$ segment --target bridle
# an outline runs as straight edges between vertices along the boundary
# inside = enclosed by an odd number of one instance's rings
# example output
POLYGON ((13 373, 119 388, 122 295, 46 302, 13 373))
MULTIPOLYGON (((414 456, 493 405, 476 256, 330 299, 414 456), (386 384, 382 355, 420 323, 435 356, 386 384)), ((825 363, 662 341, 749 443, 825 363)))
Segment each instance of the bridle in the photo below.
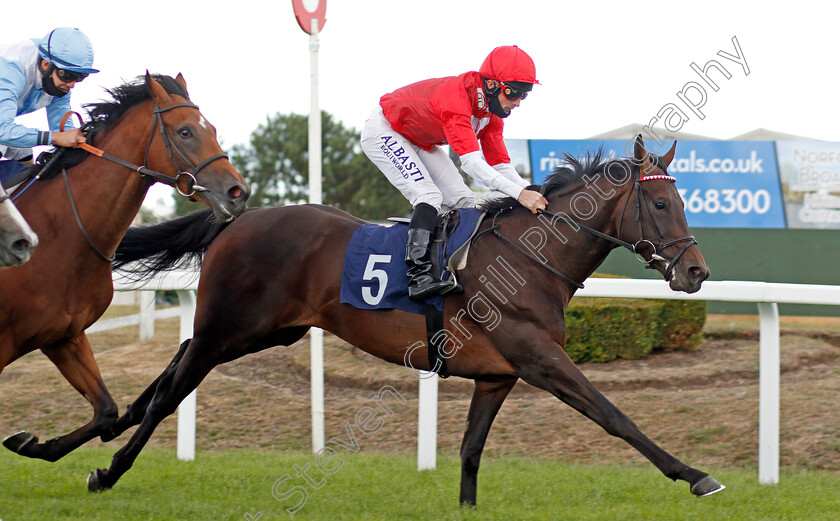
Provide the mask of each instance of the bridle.
POLYGON ((632 245, 631 251, 639 262, 645 264, 647 269, 655 269, 654 264, 658 262, 665 262, 665 267, 664 279, 669 281, 677 263, 688 248, 697 243, 696 237, 689 235, 664 241, 659 231, 650 209, 645 202, 644 193, 641 189, 641 182, 656 180, 664 180, 676 183, 676 178, 666 174, 642 176, 640 171, 639 177, 635 179, 633 189, 625 201, 618 224, 617 235, 621 236, 621 226, 623 222, 625 212, 632 194, 635 194, 636 220, 639 236, 639 240, 632 245), (645 238, 643 233, 641 207, 645 208, 657 240, 657 245, 645 238), (661 255, 662 251, 669 247, 684 242, 686 243, 670 261, 661 255), (639 245, 649 244, 653 249, 650 259, 645 260, 643 254, 639 252, 639 245))
MULTIPOLYGON (((164 125, 162 113, 181 107, 194 108, 198 111, 198 106, 189 102, 181 103, 161 108, 154 102, 154 115, 155 119, 144 154, 143 165, 136 165, 101 150, 86 143, 81 143, 79 147, 92 154, 111 161, 137 172, 142 176, 152 178, 154 182, 160 182, 174 187, 183 197, 191 197, 197 192, 207 191, 206 187, 197 184, 197 176, 200 171, 212 162, 218 159, 228 159, 227 155, 223 153, 216 154, 204 160, 197 165, 193 164, 176 144, 164 125), (155 136, 154 127, 157 126, 166 146, 168 154, 178 174, 174 178, 146 167, 150 150, 155 136), (183 163, 188 166, 189 171, 181 169, 173 151, 177 153, 183 163), (185 185, 182 189, 182 179, 185 185)), ((90 246, 100 259, 109 263, 114 261, 115 256, 108 257, 94 244, 81 221, 70 187, 66 169, 61 169, 73 213, 77 223, 83 235, 90 246)), ((78 117, 80 124, 82 124, 81 116, 76 112, 71 111, 64 115, 59 126, 62 132, 67 119, 74 114, 78 117)))
MULTIPOLYGON (((178 173, 174 178, 146 167, 150 150, 155 136, 154 130, 150 132, 150 136, 144 154, 143 165, 137 165, 116 157, 86 143, 81 143, 79 147, 92 154, 111 161, 138 172, 142 176, 152 178, 154 182, 160 182, 172 186, 184 197, 192 197, 197 192, 207 191, 206 187, 197 184, 197 175, 204 168, 217 159, 229 159, 225 153, 218 153, 208 158, 196 165, 192 163, 176 144, 164 125, 162 113, 181 107, 193 108, 199 110, 198 106, 190 102, 180 103, 161 108, 154 102, 154 114, 155 120, 153 127, 158 126, 169 156, 178 173), (173 149, 188 167, 189 171, 181 169, 173 151, 173 149)), ((61 120, 60 129, 62 132, 66 121, 71 115, 76 115, 82 125, 81 116, 76 112, 69 112, 61 120)))
MULTIPOLYGON (((556 220, 565 222, 575 227, 627 249, 648 269, 655 269, 654 265, 658 262, 664 262, 666 266, 664 275, 665 281, 670 281, 674 269, 679 260, 689 247, 697 243, 696 238, 690 235, 664 241, 659 231, 650 209, 644 202, 644 193, 641 188, 641 182, 656 180, 663 180, 676 182, 676 178, 667 174, 643 176, 639 167, 639 174, 634 180, 634 185, 624 202, 617 227, 617 238, 577 222, 565 216, 556 214, 546 210, 539 211, 541 214, 551 218, 552 222, 556 220), (636 221, 638 228, 639 239, 634 244, 620 239, 622 222, 630 200, 635 194, 636 221), (646 207, 647 213, 657 239, 657 244, 650 240, 644 238, 641 207, 646 207), (684 242, 686 243, 674 257, 669 260, 661 255, 662 251, 669 247, 684 242), (654 251, 647 261, 639 250, 642 245, 650 245, 654 251)), ((583 289, 583 284, 575 281, 540 259, 531 252, 521 247, 501 234, 499 230, 498 215, 511 208, 502 209, 494 215, 492 225, 486 230, 477 234, 475 238, 484 233, 492 231, 495 236, 512 247, 579 289, 583 289)), ((545 184, 540 190, 545 196, 545 184)))

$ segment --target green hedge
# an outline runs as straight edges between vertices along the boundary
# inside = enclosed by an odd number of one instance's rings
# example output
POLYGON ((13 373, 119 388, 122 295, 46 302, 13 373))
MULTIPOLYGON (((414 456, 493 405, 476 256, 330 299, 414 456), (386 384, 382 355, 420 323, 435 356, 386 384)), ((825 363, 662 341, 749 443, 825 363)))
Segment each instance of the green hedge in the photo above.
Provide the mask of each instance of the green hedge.
POLYGON ((688 350, 697 347, 702 340, 702 331, 706 317, 706 301, 632 299, 574 297, 565 313, 567 337, 566 351, 575 362, 606 362, 617 358, 630 359, 642 358, 655 350, 688 350))

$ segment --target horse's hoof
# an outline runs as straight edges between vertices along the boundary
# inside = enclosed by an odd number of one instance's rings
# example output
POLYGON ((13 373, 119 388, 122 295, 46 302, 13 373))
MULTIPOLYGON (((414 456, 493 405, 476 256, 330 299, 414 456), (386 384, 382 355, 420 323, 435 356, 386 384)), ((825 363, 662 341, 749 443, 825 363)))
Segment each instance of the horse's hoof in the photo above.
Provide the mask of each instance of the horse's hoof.
POLYGON ((24 449, 31 444, 37 443, 38 439, 36 436, 25 431, 21 431, 7 437, 3 441, 3 445, 8 449, 17 454, 21 454, 24 449))
POLYGON ((726 487, 722 484, 710 476, 707 475, 691 486, 690 491, 699 498, 708 496, 724 490, 726 487))
POLYGON ((106 486, 102 483, 100 474, 102 471, 102 469, 96 469, 90 473, 87 482, 89 492, 100 492, 111 488, 110 486, 106 486))

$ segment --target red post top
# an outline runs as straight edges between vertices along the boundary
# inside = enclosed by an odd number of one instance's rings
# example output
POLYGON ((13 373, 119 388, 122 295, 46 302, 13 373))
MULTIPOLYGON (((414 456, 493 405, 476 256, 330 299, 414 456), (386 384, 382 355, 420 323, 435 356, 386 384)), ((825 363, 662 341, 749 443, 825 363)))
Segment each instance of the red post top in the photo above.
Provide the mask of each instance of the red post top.
POLYGON ((292 0, 293 9, 299 26, 308 34, 312 34, 312 19, 317 20, 318 32, 322 31, 325 21, 326 4, 328 0, 310 0, 306 1, 302 0, 292 0), (303 3, 309 4, 310 6, 314 5, 314 10, 310 11, 303 3))

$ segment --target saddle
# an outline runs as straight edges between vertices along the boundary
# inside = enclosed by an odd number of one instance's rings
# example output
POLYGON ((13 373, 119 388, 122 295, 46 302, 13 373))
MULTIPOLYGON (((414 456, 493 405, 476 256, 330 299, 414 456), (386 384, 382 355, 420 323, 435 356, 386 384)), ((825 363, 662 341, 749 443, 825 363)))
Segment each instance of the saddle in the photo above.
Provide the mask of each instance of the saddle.
MULTIPOLYGON (((454 288, 444 294, 450 294, 463 293, 464 289, 455 278, 455 270, 465 267, 467 253, 483 217, 479 217, 476 225, 469 230, 461 230, 458 237, 453 239, 453 235, 461 220, 461 213, 456 210, 451 210, 438 216, 438 221, 435 227, 430 247, 432 267, 432 276, 437 282, 445 278, 455 282, 454 288), (450 252, 450 240, 453 240, 455 251, 450 252)), ((441 352, 441 346, 433 340, 442 336, 438 334, 444 329, 443 309, 428 301, 424 305, 424 313, 426 320, 428 356, 431 370, 438 373, 441 378, 446 378, 450 376, 447 366, 446 359, 441 352)), ((409 224, 410 220, 406 218, 397 218, 391 217, 389 221, 409 224)))
POLYGON ((31 179, 40 180, 50 179, 66 168, 76 165, 87 157, 88 152, 78 149, 59 147, 55 149, 42 152, 38 157, 34 165, 27 167, 15 162, 23 168, 8 167, 8 176, 1 178, 3 188, 9 190, 31 179))

